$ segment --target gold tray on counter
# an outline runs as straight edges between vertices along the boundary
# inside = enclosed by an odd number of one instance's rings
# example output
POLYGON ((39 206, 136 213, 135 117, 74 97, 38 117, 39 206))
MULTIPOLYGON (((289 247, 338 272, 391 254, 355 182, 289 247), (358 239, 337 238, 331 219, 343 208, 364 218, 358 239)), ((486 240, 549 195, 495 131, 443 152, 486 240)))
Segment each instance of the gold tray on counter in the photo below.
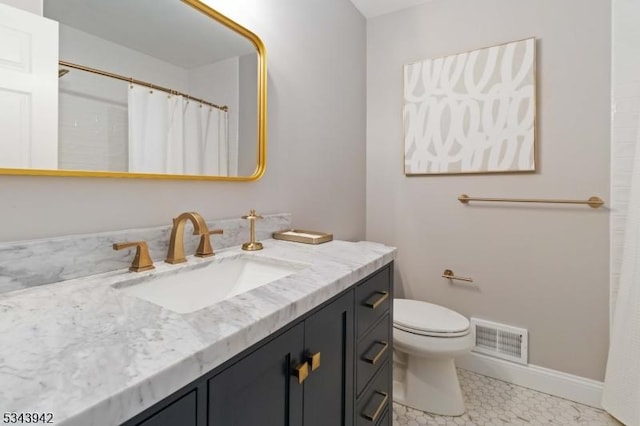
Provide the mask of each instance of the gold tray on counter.
POLYGON ((332 234, 317 232, 319 231, 312 231, 296 229, 291 229, 275 232, 273 234, 273 238, 275 239, 296 242, 310 244, 319 244, 327 242, 333 240, 333 236, 332 234))

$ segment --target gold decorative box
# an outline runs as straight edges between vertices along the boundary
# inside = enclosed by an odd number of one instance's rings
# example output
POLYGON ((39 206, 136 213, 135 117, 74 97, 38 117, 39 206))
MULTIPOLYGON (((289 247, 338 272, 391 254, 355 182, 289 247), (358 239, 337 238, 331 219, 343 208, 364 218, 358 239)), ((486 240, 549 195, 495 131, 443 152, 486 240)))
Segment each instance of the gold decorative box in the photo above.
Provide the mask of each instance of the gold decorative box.
POLYGON ((273 238, 276 239, 295 242, 310 244, 319 244, 327 242, 333 240, 333 235, 331 234, 314 231, 303 230, 297 229, 292 229, 275 232, 273 234, 273 238))

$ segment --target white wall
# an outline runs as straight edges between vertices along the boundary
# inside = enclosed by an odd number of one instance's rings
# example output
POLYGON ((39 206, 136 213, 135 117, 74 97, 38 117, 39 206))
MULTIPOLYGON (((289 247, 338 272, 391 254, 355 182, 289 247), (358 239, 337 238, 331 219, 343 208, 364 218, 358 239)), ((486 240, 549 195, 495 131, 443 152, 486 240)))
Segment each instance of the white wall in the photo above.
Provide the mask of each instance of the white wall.
POLYGON ((0 176, 0 224, 0 242, 77 233, 83 233, 167 224, 180 212, 195 210, 209 218, 238 217, 254 207, 259 213, 292 212, 295 226, 333 232, 336 238, 354 240, 364 238, 365 180, 365 20, 348 0, 277 0, 266 2, 259 0, 230 2, 239 11, 246 11, 249 17, 241 22, 260 36, 266 45, 269 71, 268 102, 268 162, 265 176, 255 183, 21 176, 0 176))
POLYGON ((14 7, 19 8, 38 15, 43 16, 43 0, 0 0, 0 2, 14 7))
POLYGON ((640 121, 640 2, 633 0, 613 0, 612 80, 612 139, 611 164, 611 313, 613 313, 619 286, 624 238, 624 233, 629 199, 632 169, 636 147, 640 121))
POLYGON ((68 26, 60 24, 60 60, 80 64, 149 82, 180 91, 186 91, 188 87, 188 78, 187 71, 183 68, 158 59, 140 52, 68 26))
POLYGON ((128 171, 128 111, 127 106, 85 96, 61 92, 59 96, 59 149, 58 164, 60 169, 71 170, 119 171, 124 172, 128 171))
POLYGON ((399 294, 448 306, 462 314, 527 328, 530 334, 529 361, 533 364, 597 380, 603 379, 608 343, 608 279, 609 234, 607 209, 593 210, 585 206, 561 206, 475 203, 465 206, 456 200, 460 194, 491 197, 560 198, 587 198, 594 194, 609 202, 610 40, 610 1, 572 0, 438 0, 367 21, 367 238, 399 247, 396 281, 399 294), (403 176, 402 67, 405 63, 467 51, 531 37, 537 37, 537 117, 538 171, 534 174, 409 177, 403 176), (453 284, 439 276, 448 267, 460 275, 473 277, 474 285, 453 284))

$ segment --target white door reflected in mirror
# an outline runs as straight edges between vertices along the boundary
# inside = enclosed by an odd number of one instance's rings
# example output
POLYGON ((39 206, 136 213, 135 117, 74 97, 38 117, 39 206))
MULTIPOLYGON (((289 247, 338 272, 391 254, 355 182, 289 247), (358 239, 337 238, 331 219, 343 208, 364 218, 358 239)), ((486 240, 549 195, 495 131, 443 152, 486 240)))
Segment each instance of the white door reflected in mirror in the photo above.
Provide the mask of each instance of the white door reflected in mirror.
POLYGON ((0 168, 25 168, 48 169, 58 167, 57 118, 58 102, 57 70, 58 66, 58 23, 19 9, 0 4, 0 128, 2 136, 0 140, 0 168))

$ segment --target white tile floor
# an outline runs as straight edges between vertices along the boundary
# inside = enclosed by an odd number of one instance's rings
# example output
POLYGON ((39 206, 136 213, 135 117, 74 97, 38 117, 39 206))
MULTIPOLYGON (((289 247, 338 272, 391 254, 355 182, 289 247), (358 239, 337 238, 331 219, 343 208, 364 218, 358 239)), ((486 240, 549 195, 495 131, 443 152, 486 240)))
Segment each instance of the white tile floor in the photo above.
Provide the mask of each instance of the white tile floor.
POLYGON ((622 425, 604 411, 497 380, 464 370, 459 369, 458 373, 466 405, 467 411, 463 416, 455 417, 440 416, 426 413, 394 403, 393 426, 443 425, 493 426, 516 425, 537 426, 535 425, 556 426, 572 425, 593 426, 622 425))

